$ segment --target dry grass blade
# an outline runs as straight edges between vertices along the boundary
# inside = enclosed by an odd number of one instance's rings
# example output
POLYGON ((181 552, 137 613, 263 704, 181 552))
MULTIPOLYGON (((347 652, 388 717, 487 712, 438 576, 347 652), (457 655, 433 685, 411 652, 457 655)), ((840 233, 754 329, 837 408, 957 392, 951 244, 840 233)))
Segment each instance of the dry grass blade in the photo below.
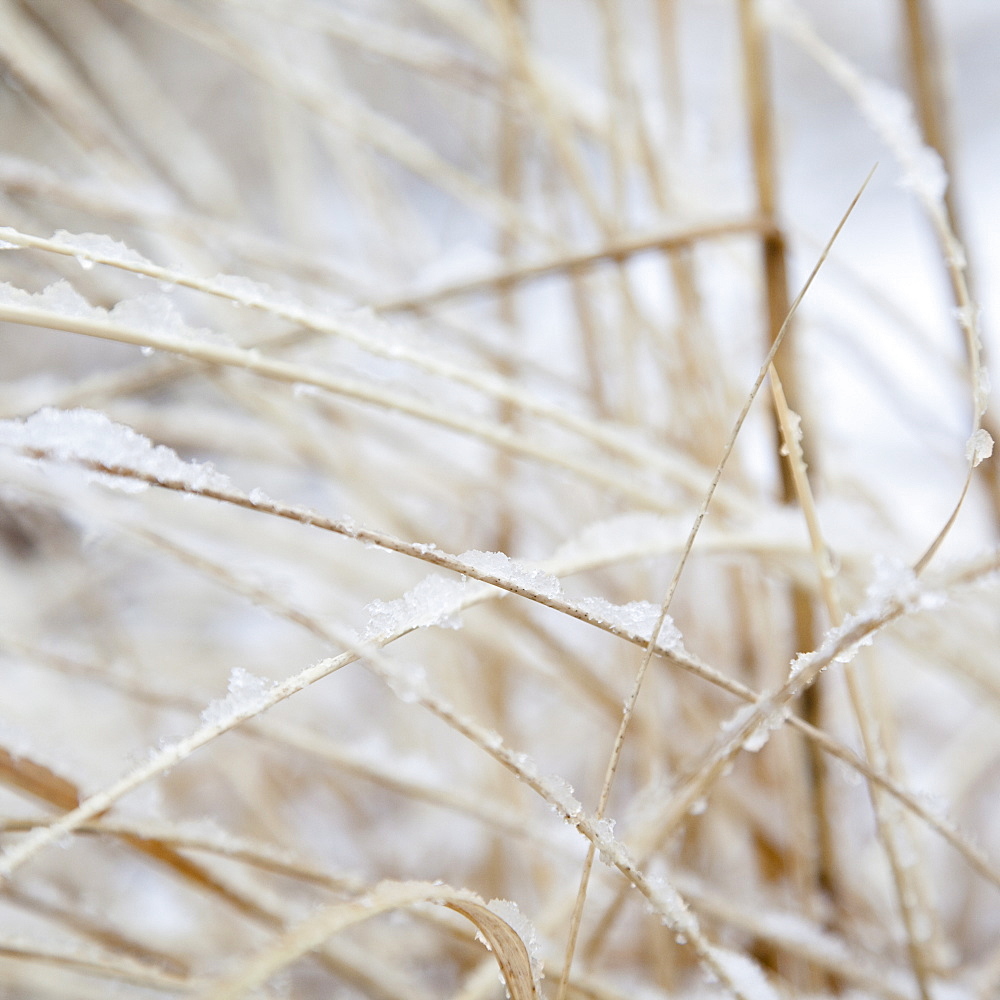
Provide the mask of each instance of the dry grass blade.
POLYGON ((95 950, 82 951, 61 950, 48 944, 19 941, 0 941, 0 956, 35 963, 78 970, 110 981, 173 993, 188 993, 195 984, 187 977, 169 974, 135 961, 129 962, 114 954, 99 954, 95 950))
POLYGON ((499 290, 528 283, 552 275, 576 271, 596 264, 621 262, 640 254, 686 248, 702 242, 743 234, 756 234, 769 228, 769 223, 756 219, 704 224, 684 230, 613 240, 598 249, 569 254, 559 254, 545 260, 508 268, 488 274, 453 282, 427 291, 406 294, 379 301, 377 311, 387 313, 420 309, 451 299, 483 292, 495 293, 499 290))
POLYGON ((79 804, 79 796, 76 786, 64 777, 54 772, 51 768, 20 755, 15 755, 5 748, 0 748, 0 782, 12 786, 63 809, 70 809, 79 804))
POLYGON ((527 948, 519 933, 474 894, 466 890, 457 890, 443 884, 383 882, 357 899, 331 905, 293 927, 276 941, 244 962, 239 972, 215 984, 198 995, 199 1000, 235 1000, 261 985, 278 972, 334 935, 352 926, 391 911, 426 903, 444 906, 461 914, 474 924, 487 943, 501 969, 511 1000, 537 1000, 538 995, 527 948))

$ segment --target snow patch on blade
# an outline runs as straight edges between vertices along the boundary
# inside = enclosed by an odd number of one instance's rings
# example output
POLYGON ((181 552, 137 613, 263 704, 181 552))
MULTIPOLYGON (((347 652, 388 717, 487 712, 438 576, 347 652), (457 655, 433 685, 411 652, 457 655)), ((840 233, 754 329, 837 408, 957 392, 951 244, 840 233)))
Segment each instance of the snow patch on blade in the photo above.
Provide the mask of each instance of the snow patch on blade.
POLYGON ((460 606, 465 596, 466 581, 451 580, 438 574, 431 574, 400 598, 390 601, 374 600, 366 606, 368 621, 361 636, 364 640, 411 629, 435 626, 453 629, 461 629, 460 606))
POLYGON ((0 445, 26 453, 32 457, 103 467, 96 474, 103 483, 131 492, 146 489, 149 480, 164 483, 179 484, 194 492, 209 489, 228 491, 233 489, 231 481, 208 464, 182 460, 172 449, 154 444, 147 438, 127 426, 113 422, 105 414, 85 409, 63 410, 45 408, 25 419, 0 421, 0 445), (140 480, 112 474, 118 470, 135 474, 140 480))

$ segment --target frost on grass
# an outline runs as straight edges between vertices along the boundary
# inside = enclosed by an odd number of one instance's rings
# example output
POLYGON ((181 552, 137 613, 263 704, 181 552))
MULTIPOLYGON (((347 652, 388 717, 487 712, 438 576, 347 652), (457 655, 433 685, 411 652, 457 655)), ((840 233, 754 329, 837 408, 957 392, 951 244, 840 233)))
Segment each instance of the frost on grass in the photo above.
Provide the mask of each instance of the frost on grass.
MULTIPOLYGON (((164 446, 157 446, 127 426, 115 423, 103 414, 85 409, 63 410, 45 408, 25 419, 0 421, 0 444, 33 456, 100 467, 104 470, 132 472, 146 480, 180 485, 193 491, 206 489, 231 490, 232 486, 228 478, 218 473, 208 464, 184 461, 172 450, 164 446)), ((100 482, 133 492, 145 488, 146 482, 121 475, 109 475, 99 471, 100 482)))
MULTIPOLYGON (((514 590, 521 589, 555 599, 563 596, 563 589, 559 578, 528 563, 512 559, 504 553, 470 550, 459 555, 458 559, 485 577, 495 579, 514 590)), ((592 619, 627 634, 636 636, 649 642, 660 616, 661 608, 647 601, 633 601, 620 606, 601 597, 593 596, 574 601, 575 607, 592 619)), ((657 636, 658 645, 670 650, 683 650, 681 634, 670 618, 666 616, 657 636)))
MULTIPOLYGON (((851 623, 856 623, 860 620, 873 620, 883 616, 895 606, 908 613, 917 610, 934 610, 943 606, 948 600, 942 591, 925 589, 911 566, 897 559, 878 557, 873 562, 873 577, 866 590, 866 599, 856 615, 851 616, 851 623)), ((850 623, 846 620, 840 630, 846 630, 850 623)))
POLYGON ((917 193, 926 202, 941 210, 948 180, 944 164, 937 151, 925 144, 910 100, 903 92, 878 79, 865 76, 851 63, 821 39, 799 8, 789 0, 768 0, 760 6, 761 12, 775 27, 789 35, 822 65, 827 71, 850 95, 872 128, 890 148, 903 168, 903 186, 917 193))
POLYGON ((502 552, 490 552, 478 550, 470 550, 459 554, 458 559, 472 568, 478 573, 501 581, 513 589, 522 588, 554 599, 562 594, 562 588, 558 578, 528 564, 514 560, 502 552))
POLYGON ((559 775, 550 775, 539 778, 539 784, 547 799, 553 807, 567 819, 572 820, 579 818, 583 811, 581 802, 575 797, 573 786, 559 775))
POLYGON ((980 428, 975 431, 966 444, 966 459, 975 467, 992 455, 994 444, 992 437, 985 429, 980 428))
MULTIPOLYGON (((847 645, 833 658, 835 663, 851 663, 861 650, 875 642, 875 636, 870 633, 861 637, 857 642, 853 642, 847 645)), ((860 615, 848 615, 841 623, 839 628, 833 629, 827 635, 827 639, 838 643, 841 636, 846 635, 865 619, 860 615)))
POLYGON ((780 729, 789 718, 791 713, 790 705, 777 706, 770 710, 763 712, 759 720, 744 739, 741 745, 744 750, 755 754, 765 747, 772 733, 780 729))
POLYGON ((594 835, 595 843, 602 861, 610 867, 614 867, 616 853, 621 845, 616 841, 614 834, 616 822, 614 818, 606 817, 594 821, 594 835))
POLYGON ((658 915, 662 923, 674 931, 677 941, 682 944, 700 935, 700 931, 697 919, 675 887, 666 879, 661 876, 649 876, 646 880, 650 908, 652 912, 658 915))
POLYGON ((377 599, 366 606, 368 621, 361 636, 364 640, 417 628, 436 626, 454 629, 461 628, 459 607, 465 595, 466 585, 463 581, 451 580, 437 574, 433 574, 425 578, 400 598, 387 602, 377 599))
POLYGON ((795 446, 798 453, 802 450, 798 447, 801 443, 803 436, 802 422, 801 415, 789 409, 787 413, 790 436, 790 441, 783 440, 779 449, 779 453, 784 457, 790 456, 790 446, 795 446))
MULTIPOLYGON (((985 413, 987 409, 991 392, 991 382, 988 368, 981 365, 977 373, 976 377, 975 400, 977 416, 982 417, 985 413)), ((978 325, 978 318, 973 321, 978 325)), ((978 329, 978 326, 973 326, 972 329, 978 329)))
MULTIPOLYGON (((586 597, 576 602, 577 607, 587 613, 592 619, 611 626, 627 634, 634 635, 647 642, 651 639, 661 613, 660 607, 647 601, 632 601, 620 606, 600 597, 586 597)), ((657 645, 668 650, 683 651, 683 643, 680 631, 669 616, 665 616, 657 635, 657 645)))
MULTIPOLYGON (((489 910, 509 925, 520 938, 524 944, 528 955, 531 972, 536 991, 541 995, 540 982, 543 976, 543 963, 541 958, 536 929, 532 923, 520 910, 516 902, 503 899, 491 899, 487 905, 489 910)), ((506 984, 501 973, 501 980, 506 984)))
POLYGON ((109 311, 101 307, 93 305, 67 281, 61 279, 37 293, 31 293, 8 283, 0 283, 0 304, 27 310, 49 313, 67 319, 109 322, 145 334, 203 341, 229 341, 204 329, 189 326, 169 296, 157 292, 122 300, 109 311))
POLYGON ((623 842, 615 837, 616 820, 611 817, 602 817, 591 822, 590 832, 589 836, 598 853, 601 862, 610 868, 623 868, 634 871, 638 869, 638 865, 623 842))
POLYGON ((875 616, 881 613, 891 601, 898 601, 907 605, 918 591, 918 580, 911 566, 899 559, 880 555, 872 561, 872 577, 866 588, 865 600, 858 612, 858 616, 875 616))
POLYGON ((276 290, 269 285, 240 275, 225 274, 221 273, 204 283, 208 289, 232 301, 234 305, 241 305, 275 309, 285 312, 292 310, 301 312, 301 304, 292 296, 276 290))
MULTIPOLYGON (((781 728, 790 716, 791 710, 788 704, 776 704, 771 698, 763 698, 754 703, 741 706, 726 720, 721 724, 720 729, 724 735, 740 733, 745 730, 740 746, 748 752, 757 753, 766 746, 772 733, 781 728)), ((813 661, 809 658, 807 665, 813 661)))
POLYGON ((846 637, 866 623, 872 620, 872 616, 859 612, 847 614, 839 625, 826 631, 820 646, 814 652, 798 654, 791 663, 789 681, 806 677, 813 672, 815 663, 831 661, 841 664, 849 664, 854 660, 862 649, 872 645, 874 641, 874 630, 869 631, 853 641, 845 641, 846 637))
POLYGON ((789 674, 789 682, 813 673, 816 663, 850 663, 862 648, 871 645, 881 625, 902 613, 937 610, 947 603, 948 597, 943 591, 923 589, 912 567, 898 559, 879 556, 874 561, 873 577, 866 590, 866 598, 858 610, 845 616, 841 623, 826 632, 821 643, 814 652, 798 654, 792 662, 789 674))
POLYGON ((164 335, 184 339, 208 340, 217 341, 229 339, 212 335, 208 330, 189 326, 170 297, 165 294, 154 293, 123 300, 116 304, 107 315, 112 322, 140 332, 155 335, 164 335))
POLYGON ((149 260, 122 242, 117 241, 106 235, 91 233, 74 234, 64 230, 59 230, 52 236, 52 242, 70 250, 87 256, 78 256, 78 260, 85 266, 85 262, 90 263, 86 257, 94 257, 118 264, 148 266, 152 263, 149 260))
POLYGON ((9 283, 0 283, 0 304, 17 308, 36 310, 53 313, 67 318, 100 320, 107 317, 106 311, 89 303, 68 281, 60 280, 33 294, 9 283))
POLYGON ((241 667, 236 667, 231 672, 228 683, 228 692, 225 698, 214 700, 201 714, 201 721, 208 726, 223 724, 239 717, 251 716, 261 711, 267 706, 269 693, 273 687, 273 682, 267 679, 255 676, 241 667))
POLYGON ((876 130, 896 152, 904 164, 904 185, 938 206, 942 203, 949 180, 939 153, 924 143, 915 118, 912 104, 905 94, 879 80, 859 77, 859 101, 861 110, 876 130))
POLYGON ((746 955, 727 949, 713 946, 708 950, 715 964, 728 979, 732 987, 736 989, 745 1000, 779 1000, 779 995, 759 965, 746 955))

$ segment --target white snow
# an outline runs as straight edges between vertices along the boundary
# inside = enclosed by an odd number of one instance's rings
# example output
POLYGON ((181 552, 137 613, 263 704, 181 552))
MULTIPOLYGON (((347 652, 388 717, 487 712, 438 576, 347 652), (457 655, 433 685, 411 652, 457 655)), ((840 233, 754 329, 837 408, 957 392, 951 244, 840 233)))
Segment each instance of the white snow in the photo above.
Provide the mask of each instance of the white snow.
POLYGON ((991 382, 988 367, 981 366, 977 374, 977 378, 975 394, 976 411, 979 418, 986 412, 988 405, 991 392, 991 382))
POLYGON ((576 601, 576 606, 594 620, 636 635, 648 640, 659 616, 659 609, 649 602, 643 601, 636 601, 623 605, 617 605, 599 596, 589 596, 576 601))
MULTIPOLYGON (((834 657, 834 661, 841 664, 848 664, 852 662, 863 648, 871 646, 874 641, 874 636, 870 634, 863 637, 858 641, 844 648, 834 657)), ((827 635, 831 641, 855 626, 860 620, 858 616, 848 615, 835 636, 827 635)))
POLYGON ((613 868, 621 861, 627 861, 635 867, 624 844, 615 838, 614 833, 617 820, 611 817, 604 817, 593 822, 594 843, 601 861, 606 865, 613 868))
POLYGON ((712 945, 709 950, 712 958, 745 1000, 779 1000, 779 995, 767 978, 759 965, 746 955, 712 945))
MULTIPOLYGON (((756 753, 767 744, 771 734, 782 726, 790 716, 790 707, 786 704, 776 704, 771 697, 762 697, 756 702, 742 705, 720 724, 720 731, 725 735, 736 734, 749 726, 749 730, 740 744, 745 751, 756 753)), ((813 662, 814 654, 800 654, 796 661, 802 660, 802 664, 795 668, 800 671, 813 662)))
POLYGON ((971 463, 973 468, 992 455, 994 444, 992 437, 985 429, 980 428, 975 431, 966 444, 966 457, 971 463))
POLYGON ((674 932, 678 943, 682 944, 701 936, 698 920, 672 882, 662 875, 647 875, 645 881, 648 894, 648 907, 650 912, 659 916, 660 922, 674 932))
POLYGON ((772 733, 781 727, 790 716, 791 712, 790 706, 786 705, 782 707, 778 707, 764 713, 761 719, 742 742, 742 749, 752 753, 758 753, 768 742, 772 733))
MULTIPOLYGON (((559 578, 529 563, 512 559, 504 553, 470 550, 460 554, 457 558, 483 576, 492 577, 515 589, 519 588, 554 599, 565 596, 559 578)), ((600 596, 588 596, 572 602, 577 608, 596 621, 648 641, 660 616, 660 607, 647 601, 633 601, 619 606, 600 596)), ((683 651, 682 635, 668 615, 664 620, 657 637, 657 645, 670 650, 683 651)))
MULTIPOLYGON (((790 680, 809 672, 816 661, 832 654, 848 635, 860 626, 874 624, 887 614, 937 609, 947 602, 947 595, 939 591, 922 589, 912 567, 897 558, 878 556, 873 560, 874 570, 872 579, 866 590, 866 598, 858 610, 845 616, 840 624, 826 632, 818 648, 814 652, 800 654, 792 661, 789 674, 790 680)), ((865 635, 831 655, 834 662, 847 663, 854 659, 860 649, 873 643, 878 628, 872 627, 865 635)))
POLYGON ((29 293, 9 283, 0 283, 0 304, 23 308, 47 311, 62 316, 79 319, 106 319, 106 311, 92 305, 65 280, 60 280, 48 286, 39 293, 29 293))
POLYGON ((560 596, 563 589, 558 578, 527 563, 514 560, 502 552, 490 552, 478 550, 470 550, 460 554, 457 559, 473 568, 478 573, 500 580, 512 588, 523 588, 553 598, 560 596))
POLYGON ((503 899, 492 899, 487 903, 487 908, 511 927, 524 943, 529 959, 530 967, 536 990, 540 993, 540 982, 543 977, 543 967, 536 929, 533 924, 520 910, 516 902, 503 899))
POLYGON ((37 293, 30 293, 8 283, 0 283, 0 304, 52 313, 62 317, 115 323, 143 333, 204 341, 231 343, 229 339, 205 329, 188 326, 171 298, 161 293, 154 293, 121 300, 110 310, 93 305, 67 281, 61 279, 37 293))
MULTIPOLYGON (((796 444, 800 444, 803 437, 802 422, 800 414, 788 409, 788 423, 792 442, 796 444)), ((790 454, 788 442, 782 441, 779 451, 782 456, 786 457, 790 454)))
POLYGON ((940 155, 924 143, 914 115, 912 104, 903 92, 877 79, 862 77, 858 75, 858 92, 860 108, 876 130, 894 150, 905 167, 903 182, 905 186, 919 193, 935 204, 941 204, 948 184, 948 178, 940 155))
POLYGON ((142 332, 157 335, 167 335, 186 339, 219 340, 207 330, 190 327, 186 322, 173 301, 169 296, 161 293, 152 293, 146 295, 125 299, 117 303, 108 314, 108 320, 142 332))
POLYGON ((244 276, 218 273, 208 282, 210 286, 228 296, 237 299, 245 303, 256 303, 266 301, 273 290, 268 285, 253 280, 244 276))
POLYGON ((734 733, 744 727, 755 713, 757 705, 749 704, 740 705, 732 714, 720 723, 720 731, 724 734, 734 733))
POLYGON ((503 747, 503 739, 501 735, 494 730, 486 730, 482 736, 482 742, 485 747, 492 751, 500 751, 503 747))
MULTIPOLYGON (((57 230, 52 237, 52 242, 68 249, 82 252, 90 256, 116 263, 149 266, 152 262, 122 242, 117 241, 106 235, 91 233, 74 234, 63 230, 57 230)), ((87 258, 77 257, 82 264, 87 258)))
POLYGON ((582 814, 582 803, 575 797, 573 787, 562 777, 555 775, 550 775, 539 778, 539 784, 551 802, 553 807, 570 820, 575 819, 582 814))
MULTIPOLYGON (((900 558, 878 555, 872 561, 873 570, 871 579, 866 588, 865 600, 854 617, 876 616, 882 613, 889 604, 895 601, 907 606, 917 599, 919 588, 919 582, 911 566, 900 558)), ((843 631, 847 621, 840 627, 843 631)))
POLYGON ((302 313, 301 302, 293 296, 276 290, 267 284, 243 276, 219 273, 205 283, 206 287, 232 300, 234 305, 243 305, 279 309, 284 312, 302 313))
MULTIPOLYGON (((63 461, 98 465, 109 470, 129 471, 161 483, 177 483, 193 491, 208 489, 233 490, 228 478, 216 472, 211 465, 183 460, 171 449, 156 445, 127 426, 115 423, 103 414, 85 409, 63 410, 44 408, 26 419, 0 421, 0 445, 27 453, 31 456, 63 461)), ((139 481, 120 476, 102 475, 100 481, 128 490, 143 489, 144 485, 139 481)))
POLYGON ((236 667, 231 672, 228 683, 228 692, 225 698, 212 701, 201 713, 201 720, 206 725, 219 725, 230 721, 237 717, 250 716, 260 711, 266 706, 269 693, 275 684, 268 679, 259 677, 252 674, 241 667, 236 667))
POLYGON ((914 114, 912 103, 903 92, 878 79, 864 75, 850 62, 821 38, 798 7, 789 0, 769 0, 761 6, 761 11, 771 24, 791 37, 822 65, 852 98, 872 128, 889 147, 903 169, 902 184, 916 193, 927 203, 942 211, 948 179, 942 159, 936 150, 925 144, 914 114))
POLYGON ((466 582, 449 579, 436 573, 426 577, 400 598, 387 602, 377 599, 368 604, 365 610, 369 617, 361 637, 365 640, 414 628, 439 627, 457 629, 462 626, 458 611, 466 591, 466 582))
MULTIPOLYGON (((620 606, 600 597, 587 597, 576 601, 577 607, 596 620, 613 626, 628 634, 637 636, 648 643, 661 613, 661 607, 647 601, 632 601, 620 606)), ((681 634, 670 616, 666 616, 657 636, 657 645, 663 648, 680 652, 684 648, 681 634)))

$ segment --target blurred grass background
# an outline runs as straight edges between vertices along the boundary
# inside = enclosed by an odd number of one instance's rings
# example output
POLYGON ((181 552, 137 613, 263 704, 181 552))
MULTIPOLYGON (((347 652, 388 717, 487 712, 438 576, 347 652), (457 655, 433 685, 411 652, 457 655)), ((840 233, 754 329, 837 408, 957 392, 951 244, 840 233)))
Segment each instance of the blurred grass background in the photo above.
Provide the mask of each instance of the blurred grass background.
MULTIPOLYGON (((12 228, 0 278, 31 293, 65 280, 96 307, 134 303, 119 319, 146 347, 81 336, 72 316, 53 308, 44 324, 0 326, 0 416, 19 421, 44 406, 94 409, 193 460, 210 461, 240 487, 449 553, 500 551, 559 572, 568 598, 660 604, 737 416, 790 304, 873 163, 880 164, 775 359, 790 409, 799 414, 824 551, 811 545, 769 392, 751 410, 669 609, 690 653, 753 692, 779 688, 796 653, 814 650, 879 572, 898 585, 945 525, 961 492, 974 413, 967 290, 985 309, 985 363, 994 308, 999 13, 990 1, 815 4, 601 0, 1 0, 2 224, 12 228), (170 272, 160 279, 90 259, 120 251, 87 237, 75 257, 15 241, 56 232, 107 234, 170 272), (242 368, 151 346, 159 335, 253 350, 242 368), (902 158, 932 146, 951 179, 941 202, 902 158), (248 307, 198 289, 222 274, 248 307), (296 365, 299 385, 265 377, 270 359, 296 365), (315 391, 309 380, 330 377, 345 391, 315 391)), ((994 997, 1000 981, 996 725, 1000 684, 995 586, 986 582, 882 629, 866 657, 825 671, 793 708, 910 798, 906 807, 788 726, 710 780, 703 769, 738 701, 659 656, 644 681, 607 808, 619 838, 688 899, 708 941, 752 959, 767 977, 741 996, 994 997), (680 794, 704 780, 706 795, 676 816, 680 794), (962 829, 948 844, 928 821, 941 814, 962 829)), ((538 929, 546 996, 556 996, 586 842, 488 753, 354 663, 195 754, 12 873, 0 898, 0 993, 20 998, 183 995, 206 986, 321 904, 353 899, 381 879, 438 880, 516 902, 538 929)), ((432 571, 418 560, 244 508, 158 489, 121 495, 59 466, 43 474, 10 452, 1 478, 0 799, 8 847, 193 729, 238 668, 278 681, 343 648, 338 630, 365 626, 432 571)), ((461 629, 422 628, 386 645, 386 658, 423 669, 431 690, 572 787, 592 812, 641 650, 540 603, 510 595, 465 610, 461 629)), ((430 924, 422 910, 353 927, 271 981, 274 996, 502 996, 495 965, 461 923, 430 924)), ((717 996, 693 949, 597 864, 568 981, 569 994, 597 998, 717 996)), ((985 461, 928 572, 990 556, 1000 512, 996 472, 985 461)))

